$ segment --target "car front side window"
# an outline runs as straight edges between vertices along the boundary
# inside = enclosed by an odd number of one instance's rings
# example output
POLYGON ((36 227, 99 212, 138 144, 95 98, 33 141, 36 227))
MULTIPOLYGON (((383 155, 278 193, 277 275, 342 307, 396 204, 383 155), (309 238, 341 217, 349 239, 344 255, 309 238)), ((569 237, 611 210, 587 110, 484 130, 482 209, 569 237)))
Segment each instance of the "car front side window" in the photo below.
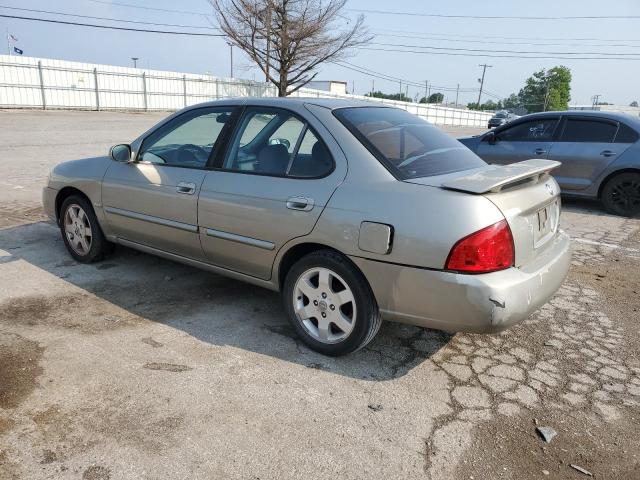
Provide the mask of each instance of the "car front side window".
POLYGON ((533 120, 520 123, 499 132, 496 136, 500 141, 522 142, 543 141, 551 141, 558 122, 558 118, 545 118, 543 119, 533 120))
POLYGON ((164 125, 146 138, 138 155, 138 161, 148 163, 172 166, 194 168, 204 168, 216 145, 217 141, 230 118, 232 112, 231 108, 205 108, 188 111, 164 125))

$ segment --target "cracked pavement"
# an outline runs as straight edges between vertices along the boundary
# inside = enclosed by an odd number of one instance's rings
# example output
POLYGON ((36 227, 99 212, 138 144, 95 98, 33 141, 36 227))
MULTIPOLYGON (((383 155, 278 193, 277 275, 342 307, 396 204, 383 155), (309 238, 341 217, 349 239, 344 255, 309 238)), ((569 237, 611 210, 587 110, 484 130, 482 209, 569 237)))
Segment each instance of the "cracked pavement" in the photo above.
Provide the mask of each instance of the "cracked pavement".
POLYGON ((123 248, 101 263, 86 266, 70 260, 56 228, 41 217, 38 195, 48 167, 63 158, 71 146, 80 156, 103 152, 112 143, 126 141, 158 120, 158 115, 81 112, 0 112, 0 139, 10 152, 0 169, 5 187, 0 195, 0 479, 259 478, 464 478, 585 478, 571 463, 591 472, 595 478, 640 478, 640 368, 638 331, 640 276, 640 219, 623 219, 604 214, 597 204, 565 200, 561 223, 573 238, 573 265, 568 279, 552 301, 519 326, 497 335, 451 334, 386 322, 372 344, 354 355, 336 359, 316 354, 297 341, 285 320, 278 294, 123 248), (553 427, 559 435, 546 445, 534 431, 537 424, 553 427))

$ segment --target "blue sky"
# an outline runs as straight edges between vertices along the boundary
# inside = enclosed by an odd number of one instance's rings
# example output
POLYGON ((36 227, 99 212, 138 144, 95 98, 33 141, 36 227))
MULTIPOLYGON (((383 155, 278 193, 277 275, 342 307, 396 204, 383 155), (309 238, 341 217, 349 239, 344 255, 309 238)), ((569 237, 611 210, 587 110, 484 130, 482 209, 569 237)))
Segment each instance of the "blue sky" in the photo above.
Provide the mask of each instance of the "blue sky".
MULTIPOLYGON (((640 19, 538 20, 443 18, 366 13, 366 24, 377 37, 374 42, 468 49, 565 52, 601 52, 607 55, 623 53, 640 55, 640 19)), ((505 96, 518 90, 533 71, 562 64, 571 68, 573 75, 572 104, 588 104, 593 94, 601 94, 601 100, 624 105, 640 98, 640 60, 581 60, 494 58, 357 50, 348 61, 356 65, 421 84, 428 79, 435 85, 453 88, 459 83, 462 88, 477 88, 483 62, 493 66, 487 73, 485 87, 490 93, 505 96)), ((229 76, 229 48, 222 38, 174 36, 94 29, 0 18, 0 27, 19 38, 17 45, 26 55, 79 61, 132 66, 131 56, 139 57, 139 66, 161 69, 201 73, 207 71, 217 75, 229 76)), ((640 16, 640 0, 610 0, 606 2, 589 0, 494 0, 482 2, 475 0, 419 1, 348 0, 347 9, 386 10, 451 15, 506 16, 640 16)), ((54 11, 93 16, 207 27, 212 20, 203 15, 212 12, 208 0, 112 0, 59 0, 55 2, 43 0, 0 0, 0 6, 54 11), (122 6, 113 3, 119 3, 196 13, 167 12, 122 6)), ((318 79, 346 80, 360 94, 370 90, 374 79, 376 91, 398 92, 398 83, 370 77, 335 65, 322 66, 318 79)), ((262 80, 262 76, 238 50, 234 49, 235 77, 262 80)), ((51 18, 88 23, 109 23, 103 21, 41 14, 0 8, 0 14, 51 18)), ((460 95, 460 102, 476 101, 476 94, 464 93, 460 95)), ((409 95, 424 94, 423 89, 409 87, 409 95)), ((346 17, 355 17, 356 11, 345 11, 346 17)), ((452 100, 455 93, 447 92, 447 100, 452 100)), ((132 27, 155 28, 133 23, 132 27)), ((375 48, 397 48, 371 44, 375 48)))

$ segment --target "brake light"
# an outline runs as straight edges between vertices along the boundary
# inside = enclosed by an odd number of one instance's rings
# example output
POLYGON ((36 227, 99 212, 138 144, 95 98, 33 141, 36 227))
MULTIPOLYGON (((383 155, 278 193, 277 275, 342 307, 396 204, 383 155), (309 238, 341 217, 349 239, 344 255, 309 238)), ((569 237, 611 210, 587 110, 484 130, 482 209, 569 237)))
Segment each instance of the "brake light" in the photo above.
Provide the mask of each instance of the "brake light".
POLYGON ((512 233, 505 219, 480 230, 458 241, 453 247, 447 259, 445 269, 468 273, 487 273, 508 268, 514 265, 514 249, 512 233))

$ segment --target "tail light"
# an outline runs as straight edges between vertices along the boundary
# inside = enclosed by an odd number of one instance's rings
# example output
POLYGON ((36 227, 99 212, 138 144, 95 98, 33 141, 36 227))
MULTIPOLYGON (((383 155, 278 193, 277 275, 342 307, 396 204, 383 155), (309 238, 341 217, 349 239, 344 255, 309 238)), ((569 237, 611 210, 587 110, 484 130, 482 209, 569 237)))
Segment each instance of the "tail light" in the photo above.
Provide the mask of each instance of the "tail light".
POLYGON ((445 269, 468 273, 487 273, 508 268, 514 265, 514 247, 512 233, 506 220, 502 220, 478 231, 458 241, 453 247, 447 259, 445 269))

